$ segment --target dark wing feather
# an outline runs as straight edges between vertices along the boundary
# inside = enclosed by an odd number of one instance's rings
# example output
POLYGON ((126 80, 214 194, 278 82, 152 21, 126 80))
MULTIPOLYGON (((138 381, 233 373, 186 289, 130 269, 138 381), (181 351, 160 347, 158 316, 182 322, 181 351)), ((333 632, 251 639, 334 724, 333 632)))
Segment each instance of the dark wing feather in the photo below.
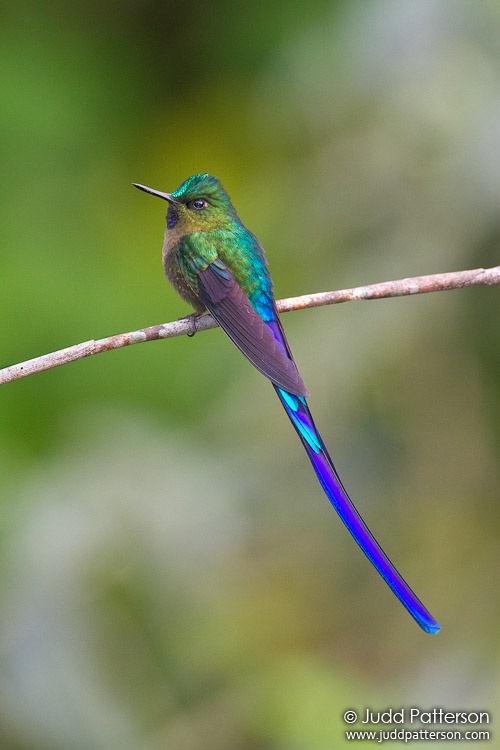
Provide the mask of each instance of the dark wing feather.
POLYGON ((198 273, 198 295, 201 301, 230 338, 256 368, 276 385, 295 395, 306 396, 308 393, 294 361, 290 358, 284 345, 275 338, 270 328, 254 308, 230 271, 219 260, 208 265, 206 269, 198 273))

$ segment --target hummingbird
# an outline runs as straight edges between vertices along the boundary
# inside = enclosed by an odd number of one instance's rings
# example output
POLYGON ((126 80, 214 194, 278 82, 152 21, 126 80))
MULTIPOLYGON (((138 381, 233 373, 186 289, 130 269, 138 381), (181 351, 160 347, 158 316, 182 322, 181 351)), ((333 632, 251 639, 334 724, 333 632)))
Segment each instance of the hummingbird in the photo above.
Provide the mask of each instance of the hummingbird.
POLYGON ((134 187, 168 201, 162 257, 166 276, 182 298, 194 308, 193 318, 208 312, 243 354, 272 384, 308 456, 324 492, 358 545, 396 596, 425 632, 436 633, 441 627, 415 594, 389 559, 368 528, 348 495, 312 417, 306 399, 309 394, 295 362, 277 310, 272 281, 264 251, 256 236, 242 223, 227 193, 217 178, 206 173, 190 176, 172 193, 162 192, 133 182, 134 187))

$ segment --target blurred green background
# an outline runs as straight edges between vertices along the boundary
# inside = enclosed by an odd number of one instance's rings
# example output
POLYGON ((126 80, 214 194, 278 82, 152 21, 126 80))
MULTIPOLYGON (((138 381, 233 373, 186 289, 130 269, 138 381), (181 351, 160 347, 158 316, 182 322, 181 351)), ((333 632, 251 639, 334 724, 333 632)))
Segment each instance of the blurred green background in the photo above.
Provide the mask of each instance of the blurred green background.
MULTIPOLYGON (((325 750, 345 746, 343 711, 409 706, 499 712, 500 369, 499 288, 484 288, 341 306, 287 314, 283 323, 311 395, 310 406, 347 487, 383 546, 444 628, 438 636, 423 635, 354 545, 324 496, 271 388, 218 331, 114 351, 10 384, 0 390, 0 747, 4 750, 325 750)), ((213 2, 4 0, 0 8, 0 161, 2 178, 0 271, 1 367, 68 345, 175 319, 189 311, 163 279, 161 252, 165 206, 131 188, 133 180, 170 191, 193 172, 208 171, 220 177, 244 220, 266 247, 278 298, 415 275, 496 265, 500 243, 500 3, 440 0, 213 2)))

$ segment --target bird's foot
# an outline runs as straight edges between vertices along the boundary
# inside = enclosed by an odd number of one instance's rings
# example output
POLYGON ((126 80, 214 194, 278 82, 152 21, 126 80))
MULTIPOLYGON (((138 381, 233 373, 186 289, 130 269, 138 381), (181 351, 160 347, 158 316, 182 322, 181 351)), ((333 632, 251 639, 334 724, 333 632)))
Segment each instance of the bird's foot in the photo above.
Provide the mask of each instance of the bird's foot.
POLYGON ((196 322, 199 317, 204 313, 201 312, 194 312, 190 314, 178 319, 181 320, 189 321, 191 325, 191 331, 186 335, 189 337, 193 337, 197 332, 196 322))

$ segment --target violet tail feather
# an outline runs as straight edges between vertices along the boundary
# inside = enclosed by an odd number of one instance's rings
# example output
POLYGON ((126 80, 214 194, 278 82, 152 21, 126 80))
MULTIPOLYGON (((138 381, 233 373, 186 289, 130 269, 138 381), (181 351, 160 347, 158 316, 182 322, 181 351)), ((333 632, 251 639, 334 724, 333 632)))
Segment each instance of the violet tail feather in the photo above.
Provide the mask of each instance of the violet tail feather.
POLYGON ((375 539, 347 494, 317 429, 304 397, 294 395, 275 385, 275 389, 306 451, 326 495, 356 542, 396 596, 423 630, 429 633, 438 633, 440 626, 402 577, 375 539))

